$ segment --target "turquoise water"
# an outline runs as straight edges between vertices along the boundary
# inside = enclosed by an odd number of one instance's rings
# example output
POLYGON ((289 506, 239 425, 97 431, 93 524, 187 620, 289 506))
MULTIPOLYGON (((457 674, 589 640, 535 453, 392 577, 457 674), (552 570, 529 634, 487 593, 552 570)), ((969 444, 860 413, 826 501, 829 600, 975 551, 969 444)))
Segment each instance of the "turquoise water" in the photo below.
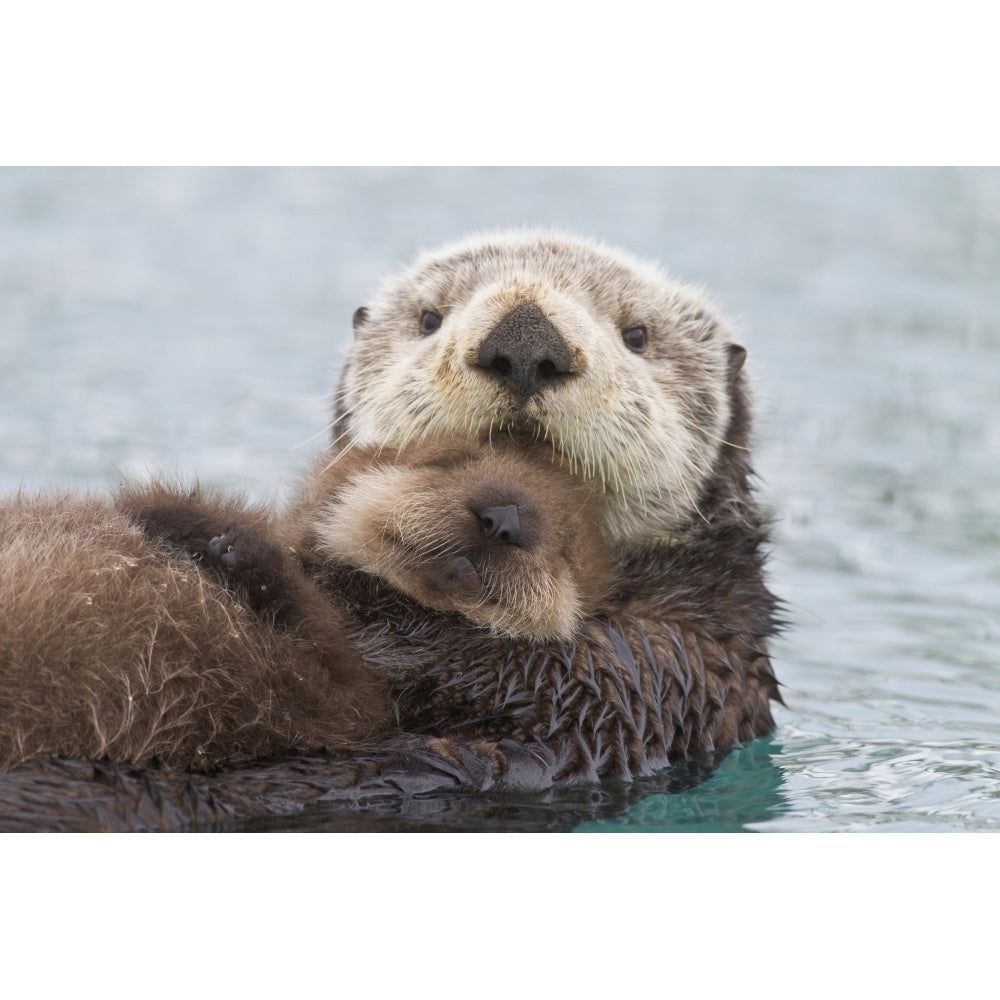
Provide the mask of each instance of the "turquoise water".
POLYGON ((771 582, 789 604, 790 630, 775 650, 785 700, 774 736, 734 752, 707 782, 674 794, 655 794, 621 807, 621 816, 579 824, 585 830, 988 830, 1000 824, 1000 170, 628 170, 622 169, 226 170, 0 170, 0 491, 57 484, 102 488, 125 470, 166 469, 272 498, 303 464, 327 421, 326 399, 354 311, 385 275, 422 247, 484 227, 543 223, 582 232, 660 259, 676 276, 704 285, 742 332, 758 394, 757 466, 765 500, 777 519, 771 582))

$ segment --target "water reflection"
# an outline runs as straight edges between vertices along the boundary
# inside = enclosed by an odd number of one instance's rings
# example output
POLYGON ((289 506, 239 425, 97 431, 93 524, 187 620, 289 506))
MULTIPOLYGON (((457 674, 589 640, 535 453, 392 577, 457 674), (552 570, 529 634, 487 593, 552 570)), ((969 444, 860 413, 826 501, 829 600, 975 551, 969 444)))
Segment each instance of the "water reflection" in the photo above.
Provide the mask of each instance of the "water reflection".
POLYGON ((624 831, 709 833, 751 831, 758 825, 772 821, 790 808, 788 796, 782 790, 785 780, 779 761, 784 747, 772 737, 757 740, 729 754, 706 781, 685 790, 676 790, 671 794, 652 794, 636 804, 622 818, 596 823, 582 823, 575 829, 582 832, 620 832, 624 831))
POLYGON ((296 757, 210 774, 63 759, 31 761, 0 777, 0 832, 50 831, 55 832, 166 830, 223 831, 497 831, 567 831, 585 822, 620 816, 645 797, 681 795, 709 780, 720 763, 726 767, 725 753, 682 762, 655 775, 627 784, 561 788, 529 793, 468 792, 481 774, 422 751, 420 739, 362 753, 296 757))
POLYGON ((606 784, 599 787, 561 788, 530 794, 430 794, 388 797, 362 803, 332 800, 312 805, 293 817, 256 817, 220 828, 245 831, 284 830, 391 832, 404 831, 519 832, 614 831, 639 828, 649 830, 731 831, 781 811, 780 770, 772 760, 781 748, 762 738, 740 750, 699 761, 684 761, 656 775, 627 784, 606 784), (720 794, 732 811, 723 817, 711 815, 720 794))

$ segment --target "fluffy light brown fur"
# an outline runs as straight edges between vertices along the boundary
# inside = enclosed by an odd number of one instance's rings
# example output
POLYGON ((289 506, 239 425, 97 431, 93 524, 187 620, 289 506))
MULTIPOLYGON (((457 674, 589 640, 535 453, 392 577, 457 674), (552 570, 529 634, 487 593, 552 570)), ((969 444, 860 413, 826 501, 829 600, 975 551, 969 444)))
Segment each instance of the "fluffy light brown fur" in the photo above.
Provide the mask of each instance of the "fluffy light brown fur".
POLYGON ((428 608, 458 612, 501 638, 569 639, 588 613, 612 590, 615 579, 614 551, 595 527, 602 517, 602 498, 592 483, 576 479, 555 463, 546 448, 520 447, 502 439, 494 444, 431 444, 400 450, 364 448, 346 450, 331 461, 322 457, 303 482, 297 502, 281 529, 283 537, 305 563, 316 568, 328 563, 354 566, 378 577, 428 608), (518 536, 515 542, 489 538, 483 526, 484 511, 513 511, 518 536))
POLYGON ((312 474, 294 512, 280 524, 268 511, 219 494, 161 486, 124 487, 113 497, 15 497, 0 508, 0 768, 46 755, 207 768, 300 750, 357 746, 393 729, 387 687, 366 670, 351 642, 337 593, 307 577, 302 566, 371 572, 426 605, 459 613, 497 633, 566 637, 613 584, 611 550, 586 530, 599 509, 593 491, 552 465, 546 453, 436 445, 399 454, 360 449, 312 474), (483 511, 515 510, 516 538, 490 539, 482 522, 483 511))
POLYGON ((170 551, 140 528, 131 514, 140 506, 171 499, 211 509, 222 529, 235 520, 266 527, 268 513, 220 497, 188 496, 153 487, 120 493, 115 498, 19 496, 0 504, 0 768, 37 756, 54 755, 211 768, 225 763, 279 755, 296 746, 338 746, 357 741, 384 727, 388 713, 378 684, 370 679, 336 619, 330 619, 322 645, 313 636, 274 627, 184 553, 170 551))

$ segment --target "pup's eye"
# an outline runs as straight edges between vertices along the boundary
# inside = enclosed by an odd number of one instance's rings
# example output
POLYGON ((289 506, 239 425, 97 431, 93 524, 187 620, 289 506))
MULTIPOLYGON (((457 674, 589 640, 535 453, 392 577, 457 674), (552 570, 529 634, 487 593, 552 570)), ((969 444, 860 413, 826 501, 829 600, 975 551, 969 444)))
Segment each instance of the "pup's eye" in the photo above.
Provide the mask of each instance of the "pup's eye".
POLYGON ((437 331, 442 323, 442 317, 436 313, 429 311, 425 311, 421 314, 420 329, 420 333, 424 335, 428 335, 437 331))
POLYGON ((645 327, 641 326, 636 326, 624 330, 622 334, 623 341, 628 348, 636 353, 642 353, 646 350, 647 344, 647 331, 645 327))

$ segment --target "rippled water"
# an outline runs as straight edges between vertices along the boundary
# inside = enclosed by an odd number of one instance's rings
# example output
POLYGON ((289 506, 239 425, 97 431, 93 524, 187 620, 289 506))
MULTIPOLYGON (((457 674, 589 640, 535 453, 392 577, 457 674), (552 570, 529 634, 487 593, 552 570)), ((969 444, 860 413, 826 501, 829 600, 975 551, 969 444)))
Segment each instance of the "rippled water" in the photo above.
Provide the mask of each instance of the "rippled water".
POLYGON ((325 401, 354 308, 415 249, 491 225, 546 224, 583 232, 661 260, 680 278, 704 284, 744 335, 759 395, 757 465, 765 498, 777 518, 772 584, 788 602, 791 628, 775 652, 787 707, 777 709, 777 733, 731 755, 707 782, 676 794, 647 796, 617 818, 582 823, 587 830, 961 830, 1000 829, 1000 174, 999 170, 567 170, 0 170, 0 489, 57 484, 101 487, 125 469, 164 468, 273 497, 302 463, 327 420, 325 401))

